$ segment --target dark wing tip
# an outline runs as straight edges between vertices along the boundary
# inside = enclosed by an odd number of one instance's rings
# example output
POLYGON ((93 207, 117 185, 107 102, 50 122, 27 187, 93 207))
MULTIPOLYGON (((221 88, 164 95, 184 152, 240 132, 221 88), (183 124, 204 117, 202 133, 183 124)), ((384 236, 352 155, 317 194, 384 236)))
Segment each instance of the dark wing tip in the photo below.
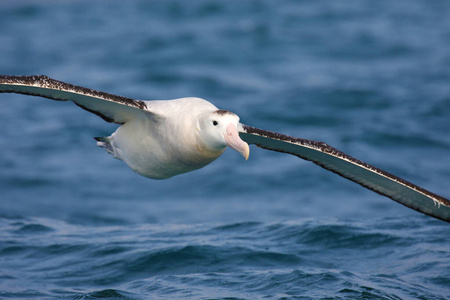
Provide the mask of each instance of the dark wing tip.
POLYGON ((0 92, 9 93, 16 93, 28 95, 37 96, 59 101, 72 101, 80 107, 99 116, 108 122, 113 122, 119 124, 123 124, 126 120, 116 105, 125 106, 132 109, 145 110, 147 114, 152 114, 148 109, 145 101, 137 100, 100 91, 79 86, 53 79, 45 75, 17 76, 0 75, 0 92))
POLYGON ((53 79, 45 75, 16 76, 0 75, 0 84, 12 86, 8 88, 0 89, 0 92, 13 92, 30 95, 35 95, 52 99, 53 100, 60 100, 64 101, 69 99, 61 98, 57 96, 37 94, 30 91, 13 89, 13 86, 26 86, 35 87, 58 91, 64 91, 97 98, 122 104, 142 109, 147 109, 146 103, 143 101, 116 95, 100 91, 79 86, 53 79))
POLYGON ((413 209, 439 219, 450 222, 450 200, 429 191, 412 183, 376 167, 355 158, 330 146, 326 143, 293 137, 244 125, 242 125, 244 130, 241 134, 241 138, 250 144, 254 144, 262 148, 279 152, 288 153, 312 162, 324 168, 382 195, 413 209))

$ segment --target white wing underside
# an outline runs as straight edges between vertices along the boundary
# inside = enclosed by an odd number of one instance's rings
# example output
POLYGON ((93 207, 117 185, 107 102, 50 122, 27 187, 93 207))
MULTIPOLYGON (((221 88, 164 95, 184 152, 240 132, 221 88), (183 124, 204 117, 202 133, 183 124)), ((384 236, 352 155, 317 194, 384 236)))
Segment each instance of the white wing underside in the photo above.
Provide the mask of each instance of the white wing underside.
POLYGON ((0 76, 0 92, 10 92, 43 97, 59 101, 71 101, 82 108, 99 116, 106 121, 121 124, 144 113, 153 114, 147 110, 147 106, 145 101, 137 100, 94 90, 70 84, 50 78, 46 76, 41 75, 39 76, 0 76))
POLYGON ((328 170, 338 174, 367 188, 415 210, 439 219, 450 222, 450 201, 444 198, 396 176, 352 157, 322 142, 314 141, 292 137, 243 125, 244 132, 240 132, 241 138, 249 144, 254 144, 265 149, 291 154, 312 162, 328 170))
MULTIPOLYGON (((243 130, 240 135, 243 140, 250 144, 254 144, 262 148, 279 152, 288 153, 313 162, 326 169, 355 182, 371 190, 394 200, 415 210, 444 221, 450 222, 450 201, 396 176, 354 158, 324 143, 292 137, 243 125, 243 130)), ((139 117, 145 114, 156 119, 158 115, 148 110, 147 102, 114 95, 70 84, 52 79, 46 76, 0 76, 0 92, 7 92, 38 96, 60 101, 72 101, 80 107, 101 117, 106 121, 122 124, 134 118, 139 117)))

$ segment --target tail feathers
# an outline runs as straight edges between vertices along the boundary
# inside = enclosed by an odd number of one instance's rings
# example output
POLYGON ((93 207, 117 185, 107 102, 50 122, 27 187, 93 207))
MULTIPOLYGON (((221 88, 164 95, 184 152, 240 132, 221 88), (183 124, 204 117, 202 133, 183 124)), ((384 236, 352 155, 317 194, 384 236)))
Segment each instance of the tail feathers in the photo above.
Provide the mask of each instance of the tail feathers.
POLYGON ((112 155, 114 155, 114 151, 112 146, 111 143, 111 138, 109 137, 94 137, 94 138, 97 142, 97 146, 101 147, 102 148, 106 151, 112 155))

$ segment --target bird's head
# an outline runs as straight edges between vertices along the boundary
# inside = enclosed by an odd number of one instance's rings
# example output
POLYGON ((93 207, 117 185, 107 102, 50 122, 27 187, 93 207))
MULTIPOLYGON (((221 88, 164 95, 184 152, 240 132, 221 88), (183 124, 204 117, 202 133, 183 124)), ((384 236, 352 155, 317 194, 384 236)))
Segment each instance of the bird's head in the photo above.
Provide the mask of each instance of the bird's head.
POLYGON ((200 119, 199 126, 200 136, 203 143, 206 147, 213 151, 218 151, 223 150, 227 147, 230 147, 238 152, 247 160, 249 156, 249 145, 239 137, 238 128, 242 126, 239 122, 239 117, 233 113, 225 110, 216 110, 214 111, 203 114, 200 119))

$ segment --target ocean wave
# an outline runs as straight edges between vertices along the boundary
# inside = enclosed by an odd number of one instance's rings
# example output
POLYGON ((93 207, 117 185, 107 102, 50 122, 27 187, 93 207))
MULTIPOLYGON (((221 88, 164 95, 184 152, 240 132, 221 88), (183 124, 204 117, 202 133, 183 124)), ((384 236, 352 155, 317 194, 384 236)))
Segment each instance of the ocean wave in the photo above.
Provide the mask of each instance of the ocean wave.
POLYGON ((415 228, 414 220, 408 224, 405 220, 381 219, 370 225, 352 222, 302 220, 282 223, 245 222, 241 223, 192 225, 152 225, 100 226, 76 225, 45 219, 12 219, 2 218, 2 243, 0 247, 0 260, 3 275, 0 291, 12 287, 18 292, 11 294, 2 294, 17 297, 26 291, 39 290, 39 284, 45 283, 47 292, 53 296, 63 294, 78 299, 113 298, 121 299, 164 298, 253 299, 262 297, 282 299, 302 295, 317 299, 336 295, 330 299, 371 297, 375 298, 398 299, 414 297, 444 299, 449 281, 445 271, 449 267, 448 250, 432 246, 440 240, 430 239, 430 233, 437 234, 436 229, 448 231, 445 227, 437 225, 434 229, 415 228), (419 278, 428 284, 418 285, 419 278))

